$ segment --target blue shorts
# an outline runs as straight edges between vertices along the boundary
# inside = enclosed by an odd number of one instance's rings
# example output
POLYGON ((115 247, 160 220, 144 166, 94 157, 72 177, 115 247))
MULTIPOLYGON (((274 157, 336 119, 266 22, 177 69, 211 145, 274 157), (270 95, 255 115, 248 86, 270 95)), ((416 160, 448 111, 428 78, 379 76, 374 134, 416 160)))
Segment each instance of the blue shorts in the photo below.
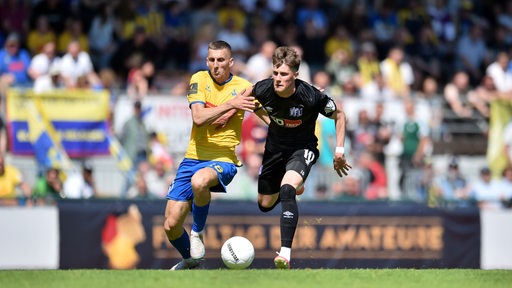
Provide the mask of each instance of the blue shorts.
POLYGON ((179 168, 178 168, 176 177, 169 187, 167 196, 166 198, 170 200, 181 201, 187 201, 193 199, 193 193, 191 185, 191 177, 199 170, 206 167, 212 167, 217 173, 220 184, 210 188, 210 192, 226 192, 226 187, 232 180, 237 172, 237 166, 232 163, 217 161, 205 161, 185 158, 180 164, 179 168))

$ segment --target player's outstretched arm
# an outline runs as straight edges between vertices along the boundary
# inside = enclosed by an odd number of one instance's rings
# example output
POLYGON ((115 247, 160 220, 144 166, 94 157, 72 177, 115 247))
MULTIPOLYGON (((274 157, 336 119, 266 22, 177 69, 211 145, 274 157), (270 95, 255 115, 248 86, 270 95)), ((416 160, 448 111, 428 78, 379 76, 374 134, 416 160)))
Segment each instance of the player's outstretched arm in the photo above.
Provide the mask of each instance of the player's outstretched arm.
POLYGON ((192 117, 195 124, 199 126, 206 124, 213 124, 213 122, 231 110, 234 110, 233 114, 239 109, 247 111, 253 111, 255 106, 254 101, 255 98, 247 93, 246 90, 244 90, 228 101, 218 106, 214 107, 208 107, 208 108, 201 104, 193 104, 191 107, 192 113, 192 117))
POLYGON ((345 138, 346 116, 344 112, 338 108, 334 112, 331 117, 335 120, 336 132, 336 146, 334 155, 333 164, 334 169, 340 177, 348 175, 348 171, 352 168, 347 162, 345 156, 344 146, 345 138))

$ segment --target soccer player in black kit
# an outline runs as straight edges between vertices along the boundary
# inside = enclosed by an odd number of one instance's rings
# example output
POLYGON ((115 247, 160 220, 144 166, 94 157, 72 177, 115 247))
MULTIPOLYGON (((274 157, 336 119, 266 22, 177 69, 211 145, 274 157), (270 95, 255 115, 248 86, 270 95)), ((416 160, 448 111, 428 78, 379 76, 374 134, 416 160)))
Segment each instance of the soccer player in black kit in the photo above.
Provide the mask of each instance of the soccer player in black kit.
POLYGON ((266 111, 270 117, 270 121, 263 159, 261 172, 258 179, 258 204, 261 211, 266 212, 271 211, 277 204, 281 203, 280 229, 281 235, 281 249, 274 261, 277 268, 282 269, 290 269, 291 251, 293 239, 298 221, 298 207, 295 196, 303 191, 303 186, 312 166, 320 155, 317 148, 318 140, 315 134, 316 121, 319 114, 334 119, 336 127, 336 147, 333 163, 334 169, 340 177, 347 174, 351 167, 346 161, 344 154, 345 127, 346 119, 344 112, 338 108, 332 99, 311 85, 297 78, 300 64, 300 57, 294 49, 289 47, 278 47, 273 54, 273 77, 258 82, 246 92, 252 94, 266 111))

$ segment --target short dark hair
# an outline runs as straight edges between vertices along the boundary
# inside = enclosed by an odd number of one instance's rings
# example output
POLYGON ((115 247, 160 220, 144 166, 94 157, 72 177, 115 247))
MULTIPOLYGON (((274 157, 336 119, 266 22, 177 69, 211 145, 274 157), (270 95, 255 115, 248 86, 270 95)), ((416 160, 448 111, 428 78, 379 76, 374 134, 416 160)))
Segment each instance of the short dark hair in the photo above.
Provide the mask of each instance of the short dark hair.
POLYGON ((293 72, 297 72, 300 66, 301 60, 301 58, 296 50, 290 47, 281 46, 283 47, 278 47, 274 52, 272 59, 273 65, 274 66, 278 68, 282 65, 288 65, 293 72))
POLYGON ((213 41, 208 44, 208 49, 214 50, 218 50, 227 49, 230 53, 231 55, 232 50, 231 45, 228 43, 222 40, 215 40, 217 41, 213 41))

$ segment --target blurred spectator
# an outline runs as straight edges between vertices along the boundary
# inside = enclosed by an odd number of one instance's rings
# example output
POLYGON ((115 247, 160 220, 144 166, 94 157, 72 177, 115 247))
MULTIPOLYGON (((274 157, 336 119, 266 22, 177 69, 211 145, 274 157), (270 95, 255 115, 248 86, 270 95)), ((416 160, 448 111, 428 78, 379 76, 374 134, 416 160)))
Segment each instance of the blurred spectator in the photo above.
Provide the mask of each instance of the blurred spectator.
POLYGON ((27 72, 30 62, 30 55, 26 50, 20 47, 20 41, 19 35, 15 33, 11 33, 7 38, 4 45, 4 48, 0 50, 0 95, 4 94, 7 88, 11 86, 26 86, 30 84, 30 79, 27 72))
POLYGON ((246 75, 248 80, 252 83, 268 78, 272 75, 272 56, 276 47, 275 42, 268 40, 263 43, 260 48, 259 52, 249 57, 244 71, 246 75))
POLYGON ((193 36, 191 47, 191 60, 189 64, 189 72, 194 73, 200 70, 204 70, 208 69, 206 64, 206 60, 208 49, 208 44, 212 41, 217 38, 217 30, 216 26, 214 22, 206 22, 199 26, 197 32, 193 36))
POLYGON ((127 81, 127 93, 132 101, 142 101, 146 97, 149 92, 155 92, 155 88, 153 85, 153 81, 155 74, 155 68, 153 62, 149 61, 145 61, 138 67, 131 69, 128 75, 127 81))
MULTIPOLYGON (((321 47, 324 47, 325 42, 327 36, 325 28, 314 20, 313 18, 306 18, 303 27, 301 25, 297 39, 297 42, 303 51, 302 59, 307 61, 310 66, 312 70, 317 70, 322 68, 325 64, 327 58, 324 53, 322 53, 321 47)), ((317 0, 308 0, 311 2, 317 2, 317 0)))
POLYGON ((365 200, 363 195, 361 179, 361 175, 357 171, 353 169, 348 175, 343 177, 341 180, 334 183, 332 189, 333 193, 330 198, 336 201, 357 202, 365 200))
POLYGON ((147 37, 161 49, 165 41, 164 32, 164 15, 159 6, 159 1, 151 0, 149 1, 134 1, 137 3, 136 10, 136 16, 135 20, 137 24, 144 28, 147 37))
POLYGON ((352 85, 355 85, 355 78, 357 73, 356 68, 353 64, 353 60, 348 52, 343 49, 339 49, 332 53, 327 63, 325 69, 335 81, 335 84, 343 87, 349 83, 352 83, 352 85))
POLYGON ((115 29, 115 33, 118 38, 118 41, 121 43, 128 40, 132 38, 135 32, 136 28, 136 18, 137 14, 136 9, 137 1, 118 1, 114 3, 114 7, 115 29))
POLYGON ((83 24, 79 18, 69 18, 66 22, 66 30, 59 34, 57 41, 57 51, 61 54, 68 52, 69 45, 73 42, 78 42, 80 46, 81 50, 88 53, 89 51, 89 41, 88 36, 83 30, 83 24))
MULTIPOLYGON (((138 26, 135 30, 133 37, 121 43, 119 47, 113 55, 111 63, 114 70, 122 79, 127 79, 129 71, 133 68, 138 67, 145 61, 151 61, 154 65, 159 53, 158 47, 147 37, 144 27, 138 26)), ((205 63, 205 58, 202 59, 205 63)))
POLYGON ((102 69, 107 68, 110 64, 111 59, 117 45, 115 37, 115 20, 113 14, 113 3, 103 3, 98 7, 99 13, 93 18, 91 26, 88 32, 88 35, 90 51, 89 51, 93 64, 98 71, 102 69))
POLYGON ((408 98, 410 95, 411 84, 412 85, 414 81, 414 76, 412 68, 410 64, 406 61, 403 49, 399 47, 393 47, 389 52, 387 58, 382 61, 380 65, 380 69, 386 86, 394 93, 395 97, 400 98, 408 98))
POLYGON ((99 80, 94 70, 91 59, 89 54, 81 49, 80 43, 77 41, 72 41, 68 46, 66 54, 62 58, 59 65, 62 79, 66 88, 77 88, 77 80, 81 77, 86 77, 92 85, 96 85, 99 80))
POLYGON ((134 169, 137 169, 140 163, 148 160, 148 146, 149 134, 142 119, 142 105, 140 101, 136 101, 133 105, 133 115, 123 124, 121 133, 119 137, 121 143, 126 153, 132 162, 134 169))
MULTIPOLYGON (((29 198, 31 195, 30 186, 25 182, 21 173, 18 168, 11 165, 5 163, 5 157, 0 153, 0 204, 6 204, 3 200, 8 199, 14 200, 15 198, 22 197, 29 198), (16 190, 19 189, 19 191, 16 190)), ((10 204, 17 204, 17 200, 10 204)))
POLYGON ((5 0, 0 3, 0 18, 1 20, 0 31, 11 32, 11 33, 15 32, 22 37, 26 36, 29 29, 28 17, 31 11, 30 12, 29 8, 31 4, 26 1, 16 0, 5 0))
POLYGON ((508 44, 512 44, 512 1, 509 0, 504 2, 504 9, 499 12, 497 19, 497 24, 498 24, 505 29, 506 33, 505 40, 508 44))
POLYGON ((340 25, 336 27, 334 33, 328 37, 325 43, 325 49, 326 59, 331 58, 333 54, 341 49, 345 52, 348 59, 353 59, 355 50, 355 42, 351 38, 346 28, 340 25))
POLYGON ((152 164, 150 169, 146 172, 144 176, 148 192, 152 197, 162 199, 166 197, 168 190, 170 184, 173 177, 170 171, 171 167, 168 167, 166 163, 162 160, 158 159, 152 164))
POLYGON ((94 171, 93 167, 90 163, 84 162, 82 165, 81 172, 70 173, 67 177, 63 185, 63 192, 66 198, 73 199, 86 199, 98 196, 94 176, 94 171))
POLYGON ((191 26, 190 12, 187 8, 187 3, 183 1, 178 1, 175 0, 166 2, 164 13, 164 30, 166 41, 165 63, 170 66, 180 70, 185 71, 188 69, 188 64, 190 60, 190 44, 192 30, 191 26))
POLYGON ((33 8, 31 12, 32 12, 30 17, 31 27, 36 27, 36 22, 38 18, 42 15, 46 16, 52 29, 56 34, 60 34, 64 30, 66 18, 70 15, 70 11, 69 7, 65 1, 61 0, 42 0, 37 2, 33 8))
POLYGON ((358 113, 357 123, 353 123, 356 125, 350 127, 349 137, 351 141, 352 145, 352 153, 355 158, 358 159, 362 153, 368 149, 368 147, 374 143, 377 132, 377 128, 372 123, 368 112, 365 108, 361 108, 358 113))
POLYGON ((387 177, 386 172, 383 165, 375 159, 375 157, 370 153, 365 151, 360 155, 359 159, 359 165, 368 176, 367 179, 369 179, 368 183, 365 188, 363 192, 364 198, 367 200, 385 200, 388 198, 387 185, 387 177))
POLYGON ((158 199, 151 194, 150 195, 148 188, 147 183, 143 175, 138 174, 135 179, 133 185, 131 185, 126 194, 127 199, 158 199))
MULTIPOLYGON (((272 39, 275 41, 281 41, 281 39, 284 39, 287 33, 287 30, 290 25, 295 25, 296 9, 297 3, 294 1, 284 1, 284 6, 282 10, 275 15, 270 23, 270 27, 272 27, 272 39)), ((280 46, 284 44, 280 42, 275 43, 280 46)), ((272 0, 267 2, 273 2, 272 0)))
POLYGON ((303 5, 297 9, 297 13, 296 20, 300 30, 308 29, 307 28, 308 25, 312 25, 311 29, 321 35, 325 34, 327 31, 329 22, 325 13, 321 8, 319 0, 305 0, 303 5))
POLYGON ((438 45, 437 40, 431 28, 427 26, 423 26, 419 32, 418 30, 419 35, 417 41, 416 40, 412 46, 411 44, 413 53, 411 59, 411 64, 419 74, 417 78, 420 81, 426 77, 432 77, 435 79, 440 79, 442 75, 441 72, 442 72, 438 45))
POLYGON ((393 132, 391 124, 387 122, 384 118, 385 111, 385 107, 384 102, 380 102, 375 103, 375 109, 373 117, 371 120, 371 124, 374 128, 376 132, 373 141, 367 146, 367 150, 372 153, 376 160, 384 166, 386 162, 386 156, 384 152, 386 146, 390 142, 393 132))
POLYGON ((60 65, 60 61, 59 60, 51 62, 50 67, 47 73, 40 75, 35 79, 33 89, 34 93, 39 94, 48 92, 54 89, 63 88, 64 86, 63 80, 61 76, 60 65))
POLYGON ((464 118, 468 118, 473 115, 473 111, 471 102, 474 101, 471 97, 474 97, 470 84, 468 75, 465 71, 456 72, 451 81, 447 83, 444 89, 444 95, 449 108, 456 116, 464 118))
POLYGON ((51 42, 55 43, 57 39, 56 35, 49 25, 48 19, 43 15, 37 19, 37 26, 29 32, 27 39, 27 48, 31 55, 36 55, 44 51, 44 47, 46 44, 51 42))
POLYGON ((455 69, 466 71, 470 77, 470 84, 476 84, 481 80, 482 74, 482 68, 489 64, 489 54, 487 50, 487 45, 483 36, 481 28, 477 25, 473 25, 470 30, 470 33, 466 35, 462 35, 457 41, 455 69))
POLYGON ((429 129, 427 124, 420 121, 416 115, 415 104, 412 100, 406 100, 404 103, 404 108, 406 116, 405 122, 401 127, 402 155, 401 153, 399 166, 401 170, 400 183, 400 187, 403 193, 411 193, 413 188, 407 186, 415 186, 415 183, 411 183, 409 180, 415 178, 410 176, 417 173, 427 155, 428 147, 430 144, 429 129))
POLYGON ((500 187, 500 180, 492 179, 490 169, 484 166, 480 171, 479 178, 471 184, 471 195, 477 203, 480 208, 485 209, 500 209, 504 207, 502 203, 505 199, 505 195, 502 187, 500 187))
POLYGON ((502 52, 498 53, 494 62, 487 66, 486 71, 486 75, 490 76, 497 91, 502 92, 512 92, 512 72, 508 71, 508 67, 510 62, 509 54, 503 50, 502 52))
POLYGON ((171 170, 174 165, 174 160, 167 150, 166 141, 161 139, 164 137, 161 133, 151 132, 149 136, 149 144, 148 142, 149 150, 149 156, 148 158, 151 164, 156 165, 157 162, 161 162, 166 170, 171 170))
POLYGON ((443 125, 444 109, 444 101, 443 97, 439 94, 438 82, 432 77, 428 77, 423 80, 422 90, 415 94, 415 99, 418 104, 423 104, 428 107, 430 107, 431 116, 429 119, 430 136, 434 141, 438 141, 443 135, 445 133, 443 125))
POLYGON ((313 76, 312 84, 319 89, 323 89, 323 93, 328 95, 336 101, 340 100, 342 96, 342 90, 340 86, 331 84, 331 78, 328 72, 327 72, 323 70, 318 70, 320 71, 315 72, 313 76))
POLYGON ((374 33, 377 40, 377 45, 378 50, 381 55, 387 54, 389 49, 391 48, 393 38, 395 33, 399 26, 398 18, 392 3, 388 2, 384 2, 381 6, 376 7, 377 11, 372 11, 368 17, 369 17, 370 26, 374 33))
POLYGON ((508 164, 503 171, 502 176, 503 177, 499 180, 500 184, 500 187, 502 195, 501 199, 503 204, 508 208, 512 208, 512 166, 508 164))
POLYGON ((31 77, 33 81, 36 81, 38 77, 48 74, 53 63, 60 61, 56 54, 56 47, 55 43, 50 41, 46 43, 42 46, 41 51, 34 56, 30 61, 30 65, 27 72, 30 77, 31 77))
POLYGON ((357 59, 357 76, 356 80, 357 86, 360 89, 373 82, 376 76, 380 74, 380 65, 375 45, 370 42, 364 42, 360 48, 360 53, 357 59))
POLYGON ((455 40, 457 35, 456 28, 456 24, 452 15, 451 15, 445 0, 435 0, 427 9, 431 20, 430 24, 435 34, 437 39, 439 39, 441 47, 440 48, 442 54, 446 54, 449 52, 450 46, 455 40))
POLYGON ((446 173, 443 173, 435 180, 433 190, 434 188, 434 194, 438 196, 439 202, 442 206, 451 204, 455 204, 457 206, 467 206, 470 199, 470 186, 469 186, 465 176, 461 172, 459 169, 459 166, 457 158, 452 158, 449 163, 446 173))
POLYGON ((232 49, 232 55, 237 61, 234 62, 245 62, 250 53, 251 45, 250 41, 242 27, 241 28, 237 27, 235 16, 231 15, 225 21, 221 22, 220 29, 217 36, 218 39, 225 41, 231 45, 232 49))
POLYGON ((242 162, 245 163, 251 154, 263 155, 264 149, 267 133, 267 127, 265 123, 257 116, 253 113, 248 113, 245 117, 243 121, 241 136, 241 142, 239 154, 242 162))
POLYGON ((53 167, 49 167, 44 173, 43 175, 39 176, 34 186, 32 195, 38 202, 42 201, 44 203, 48 202, 52 203, 52 200, 61 199, 65 197, 63 190, 63 183, 61 179, 62 175, 60 169, 53 167))

